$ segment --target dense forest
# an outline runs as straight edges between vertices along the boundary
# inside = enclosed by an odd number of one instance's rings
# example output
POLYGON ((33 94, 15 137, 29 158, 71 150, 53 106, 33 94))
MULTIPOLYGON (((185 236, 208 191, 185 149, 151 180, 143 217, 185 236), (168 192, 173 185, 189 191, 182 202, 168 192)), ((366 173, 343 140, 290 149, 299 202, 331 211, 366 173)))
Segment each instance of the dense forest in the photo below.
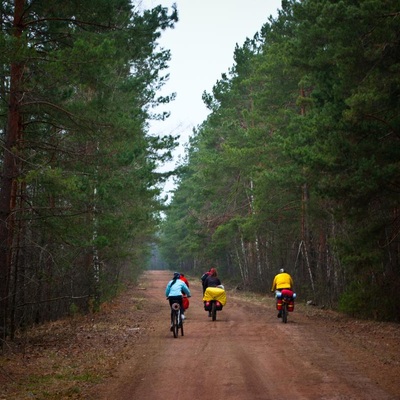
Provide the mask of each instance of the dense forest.
POLYGON ((150 121, 168 119, 168 104, 176 95, 160 96, 159 91, 168 78, 169 51, 157 45, 161 34, 179 21, 177 7, 141 10, 130 0, 6 0, 1 3, 0 162, 0 341, 13 337, 17 329, 78 312, 95 311, 102 302, 115 295, 127 280, 135 280, 156 254, 160 265, 198 275, 215 265, 223 281, 232 281, 248 289, 266 293, 277 270, 283 266, 293 275, 298 298, 366 317, 399 322, 400 308, 400 236, 400 143, 400 1, 383 0, 284 0, 276 18, 270 17, 255 35, 234 50, 234 64, 202 98, 210 111, 209 117, 193 131, 184 161, 175 172, 159 173, 159 166, 170 159, 179 138, 168 135, 160 137, 151 134, 150 121), (162 185, 172 173, 177 177, 172 202, 164 204, 162 185))
POLYGON ((6 0, 1 3, 0 55, 1 59, 0 105, 1 171, 0 224, 0 323, 1 338, 12 337, 17 329, 72 313, 96 310, 101 302, 114 295, 125 280, 137 277, 146 265, 160 220, 162 183, 169 175, 157 172, 159 165, 171 158, 171 152, 177 144, 177 137, 153 137, 149 131, 149 121, 168 117, 168 104, 175 95, 161 97, 158 92, 168 78, 167 70, 170 52, 159 47, 157 41, 164 30, 173 28, 178 19, 176 8, 156 7, 150 10, 139 10, 128 0, 6 0))
POLYGON ((218 268, 222 280, 238 282, 243 287, 263 293, 268 293, 274 276, 282 266, 293 276, 299 301, 311 300, 318 305, 337 308, 350 314, 383 320, 399 321, 400 313, 400 129, 400 2, 385 0, 283 0, 277 17, 269 19, 254 37, 235 49, 233 67, 217 81, 210 93, 204 92, 203 99, 210 111, 208 118, 193 131, 178 178, 176 190, 162 226, 161 251, 170 266, 199 274, 213 266, 218 268))

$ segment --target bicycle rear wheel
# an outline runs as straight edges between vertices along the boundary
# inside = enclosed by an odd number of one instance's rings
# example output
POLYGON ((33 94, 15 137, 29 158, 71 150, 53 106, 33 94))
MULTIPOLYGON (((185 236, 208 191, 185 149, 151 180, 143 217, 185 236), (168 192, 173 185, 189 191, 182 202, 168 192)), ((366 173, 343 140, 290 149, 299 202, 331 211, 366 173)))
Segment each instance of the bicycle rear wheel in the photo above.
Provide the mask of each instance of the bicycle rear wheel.
POLYGON ((178 323, 178 312, 174 310, 173 313, 173 332, 174 338, 177 338, 178 336, 178 331, 179 327, 178 323))
POLYGON ((175 339, 176 338, 178 337, 179 323, 179 304, 175 303, 171 305, 171 315, 172 331, 175 339))
POLYGON ((285 302, 283 302, 282 309, 282 321, 283 323, 287 323, 287 316, 288 312, 287 307, 287 303, 285 302))
POLYGON ((216 319, 217 310, 216 309, 216 303, 214 300, 212 303, 211 315, 212 313, 212 321, 215 321, 216 319))

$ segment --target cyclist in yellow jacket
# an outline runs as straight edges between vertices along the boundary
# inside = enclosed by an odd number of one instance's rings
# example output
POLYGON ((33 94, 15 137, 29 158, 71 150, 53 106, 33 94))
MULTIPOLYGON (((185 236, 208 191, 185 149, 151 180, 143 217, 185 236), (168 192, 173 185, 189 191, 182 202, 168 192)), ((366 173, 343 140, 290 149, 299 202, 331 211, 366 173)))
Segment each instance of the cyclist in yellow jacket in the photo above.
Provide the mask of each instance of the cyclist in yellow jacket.
POLYGON ((292 277, 282 268, 281 268, 279 272, 275 277, 272 284, 271 292, 275 292, 273 291, 278 290, 286 289, 293 290, 293 286, 294 286, 292 277))
MULTIPOLYGON (((288 289, 293 291, 293 287, 294 285, 292 277, 282 268, 281 268, 279 272, 275 277, 272 284, 271 291, 271 292, 280 291, 284 289, 288 289)), ((279 319, 281 316, 281 311, 279 311, 278 316, 279 319)))

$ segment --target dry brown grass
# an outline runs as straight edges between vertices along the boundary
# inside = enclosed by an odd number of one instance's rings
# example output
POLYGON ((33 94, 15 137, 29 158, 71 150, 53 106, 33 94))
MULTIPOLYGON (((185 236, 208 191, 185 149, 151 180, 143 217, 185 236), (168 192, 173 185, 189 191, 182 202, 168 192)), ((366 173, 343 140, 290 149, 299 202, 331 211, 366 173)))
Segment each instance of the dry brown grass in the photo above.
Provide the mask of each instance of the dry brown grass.
POLYGON ((55 322, 51 322, 38 326, 18 335, 13 343, 7 343, 0 358, 0 400, 51 399, 80 399, 85 388, 94 385, 110 375, 115 368, 129 353, 126 349, 130 347, 139 336, 144 333, 146 322, 144 316, 143 300, 141 287, 136 288, 131 287, 112 302, 103 305, 98 313, 82 316, 78 315, 55 322))

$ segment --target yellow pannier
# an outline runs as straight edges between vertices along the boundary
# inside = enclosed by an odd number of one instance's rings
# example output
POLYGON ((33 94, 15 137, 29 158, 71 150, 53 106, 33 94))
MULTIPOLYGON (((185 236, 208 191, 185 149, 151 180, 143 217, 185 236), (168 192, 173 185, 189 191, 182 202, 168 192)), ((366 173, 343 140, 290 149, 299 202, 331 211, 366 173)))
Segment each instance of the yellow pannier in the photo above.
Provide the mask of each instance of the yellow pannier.
POLYGON ((206 301, 217 300, 224 306, 226 303, 226 293, 224 289, 216 287, 208 287, 205 292, 203 297, 203 301, 206 301))

